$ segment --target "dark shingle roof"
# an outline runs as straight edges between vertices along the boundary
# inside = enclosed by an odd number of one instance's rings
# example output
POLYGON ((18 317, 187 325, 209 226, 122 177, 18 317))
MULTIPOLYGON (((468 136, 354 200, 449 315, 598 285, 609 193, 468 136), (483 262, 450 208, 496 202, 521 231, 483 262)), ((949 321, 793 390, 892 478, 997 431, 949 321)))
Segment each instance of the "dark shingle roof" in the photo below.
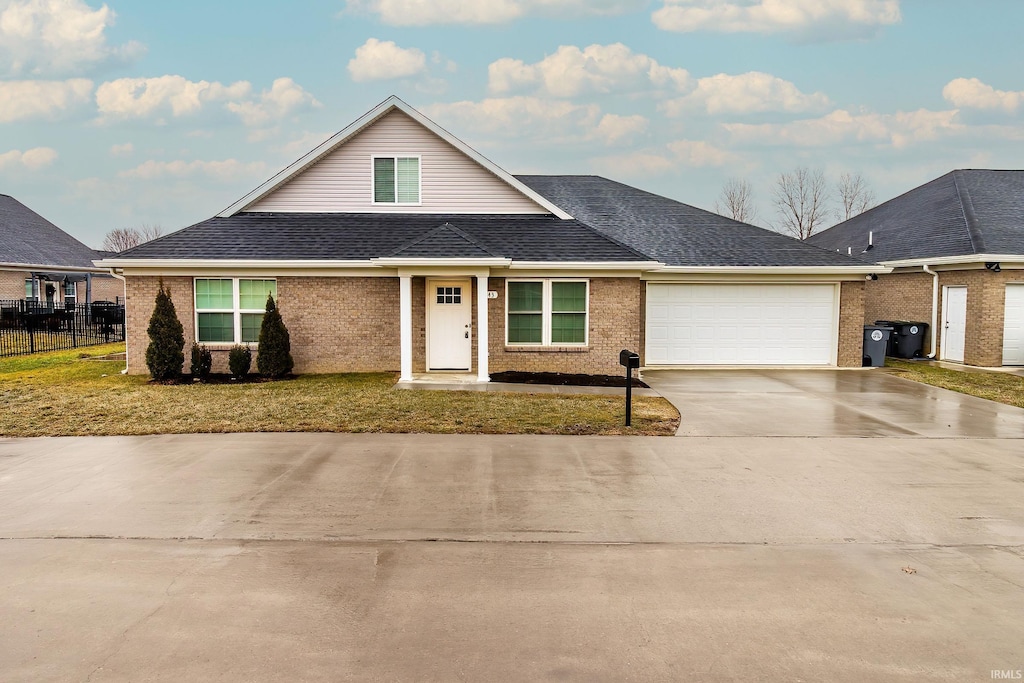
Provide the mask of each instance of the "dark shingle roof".
POLYGON ((561 219, 548 215, 485 215, 294 213, 240 213, 233 216, 213 218, 121 253, 118 257, 167 259, 339 260, 362 260, 393 256, 437 257, 501 257, 527 261, 648 261, 645 256, 606 237, 578 221, 561 219))
POLYGON ((668 265, 681 266, 853 266, 864 264, 844 255, 815 247, 775 232, 743 223, 598 176, 515 176, 521 181, 580 220, 606 235, 668 265))
POLYGON ((866 252, 874 261, 888 261, 981 254, 1024 254, 1024 171, 1001 170, 955 170, 812 237, 810 241, 824 248, 845 250, 852 246, 854 254, 864 252, 871 235, 874 246, 866 252))
POLYGON ((94 251, 10 196, 0 194, 0 263, 35 264, 51 266, 94 268, 93 259, 97 257, 94 251))

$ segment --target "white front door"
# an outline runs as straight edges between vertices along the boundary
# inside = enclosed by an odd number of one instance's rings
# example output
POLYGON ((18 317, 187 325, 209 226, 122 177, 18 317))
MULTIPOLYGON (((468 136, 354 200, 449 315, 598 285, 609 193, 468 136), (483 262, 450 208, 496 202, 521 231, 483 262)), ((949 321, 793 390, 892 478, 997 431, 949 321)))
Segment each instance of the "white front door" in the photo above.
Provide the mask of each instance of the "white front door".
POLYGON ((964 359, 965 336, 966 330, 967 286, 948 286, 944 287, 943 306, 944 327, 942 338, 942 359, 962 363, 964 359))
POLYGON ((1003 365, 1024 365, 1024 283, 1012 283, 1006 285, 1004 313, 1003 365))
POLYGON ((427 280, 427 370, 470 370, 472 359, 472 289, 470 280, 427 280))

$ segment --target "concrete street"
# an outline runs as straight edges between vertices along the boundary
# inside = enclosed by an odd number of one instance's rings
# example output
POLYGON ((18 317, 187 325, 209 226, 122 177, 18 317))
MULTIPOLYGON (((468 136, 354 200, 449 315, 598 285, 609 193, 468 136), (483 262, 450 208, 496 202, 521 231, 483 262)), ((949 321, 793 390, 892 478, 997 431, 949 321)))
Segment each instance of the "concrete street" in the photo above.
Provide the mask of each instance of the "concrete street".
MULTIPOLYGON (((1010 438, 923 438, 914 434, 926 420, 904 414, 905 437, 715 436, 682 438, 265 434, 0 440, 0 681, 416 680, 989 681, 993 670, 1024 670, 1024 441, 1010 438)), ((714 401, 734 402, 727 393, 707 391, 690 413, 716 414, 714 401)), ((736 430, 734 417, 683 423, 708 432, 736 430)), ((1004 435, 1024 411, 978 418, 1004 435)), ((942 391, 926 409, 951 416, 944 401, 966 405, 942 391)), ((886 394, 893 379, 873 374, 881 384, 861 386, 865 393, 886 394)), ((971 402, 957 418, 970 434, 969 411, 979 407, 971 402)), ((819 429, 821 410, 804 424, 819 429)), ((747 404, 756 424, 760 402, 747 404)))

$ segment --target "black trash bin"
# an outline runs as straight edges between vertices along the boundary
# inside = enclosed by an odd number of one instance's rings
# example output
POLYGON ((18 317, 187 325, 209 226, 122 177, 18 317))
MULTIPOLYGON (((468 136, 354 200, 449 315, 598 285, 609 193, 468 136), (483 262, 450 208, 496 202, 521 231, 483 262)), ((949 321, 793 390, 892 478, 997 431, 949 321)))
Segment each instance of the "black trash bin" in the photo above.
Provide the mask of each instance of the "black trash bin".
POLYGON ((862 365, 865 367, 883 367, 885 363, 886 347, 893 329, 892 327, 873 325, 864 325, 863 350, 863 360, 862 365))
POLYGON ((887 351, 887 355, 907 359, 923 357, 924 338, 929 327, 928 323, 912 321, 876 321, 875 325, 892 327, 893 331, 887 351))

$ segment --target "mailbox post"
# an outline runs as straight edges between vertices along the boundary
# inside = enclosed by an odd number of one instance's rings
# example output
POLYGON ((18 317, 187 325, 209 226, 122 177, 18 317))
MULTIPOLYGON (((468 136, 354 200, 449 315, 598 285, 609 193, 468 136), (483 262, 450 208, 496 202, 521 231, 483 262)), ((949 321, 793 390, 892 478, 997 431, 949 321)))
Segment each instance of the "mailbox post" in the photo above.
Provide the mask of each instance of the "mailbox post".
POLYGON ((619 362, 626 370, 626 409, 625 426, 631 426, 631 396, 632 374, 633 369, 638 369, 640 366, 640 358, 638 354, 625 349, 620 352, 619 362))

